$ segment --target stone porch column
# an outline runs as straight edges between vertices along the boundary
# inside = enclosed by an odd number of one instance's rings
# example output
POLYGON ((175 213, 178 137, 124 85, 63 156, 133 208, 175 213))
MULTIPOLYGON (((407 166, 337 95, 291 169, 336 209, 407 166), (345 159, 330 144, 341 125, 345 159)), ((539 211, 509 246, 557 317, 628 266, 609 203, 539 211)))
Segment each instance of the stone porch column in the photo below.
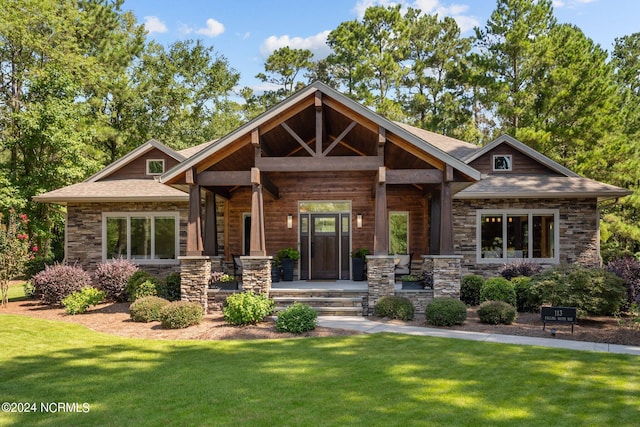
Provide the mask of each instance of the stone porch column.
POLYGON ((433 288, 434 298, 445 297, 460 299, 461 269, 461 265, 462 255, 423 255, 423 270, 432 273, 433 277, 433 288))
POLYGON ((222 256, 212 256, 208 258, 212 259, 211 260, 211 272, 223 272, 225 271, 224 266, 224 257, 222 256))
POLYGON ((242 256, 240 257, 242 264, 242 290, 251 290, 255 293, 261 293, 269 295, 272 283, 271 278, 271 264, 273 257, 271 256, 242 256))
POLYGON ((368 309, 369 315, 373 314, 374 307, 377 300, 384 296, 392 296, 395 292, 394 288, 395 282, 395 265, 393 256, 377 255, 371 255, 367 257, 368 302, 368 309))
POLYGON ((211 257, 205 256, 185 256, 178 258, 180 262, 181 280, 181 300, 186 301, 197 302, 202 306, 205 313, 207 313, 208 307, 208 301, 207 290, 211 275, 211 269, 212 261, 211 257))

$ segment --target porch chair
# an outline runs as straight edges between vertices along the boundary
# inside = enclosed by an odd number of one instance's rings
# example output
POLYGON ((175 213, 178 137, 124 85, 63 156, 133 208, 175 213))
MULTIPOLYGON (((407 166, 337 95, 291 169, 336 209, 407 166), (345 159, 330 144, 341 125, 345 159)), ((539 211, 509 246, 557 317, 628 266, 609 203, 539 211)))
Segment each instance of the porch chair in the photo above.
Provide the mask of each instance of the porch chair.
POLYGON ((232 255, 234 271, 234 278, 238 279, 242 277, 243 269, 243 267, 242 262, 239 255, 232 255))
POLYGON ((394 259, 397 260, 395 267, 395 277, 397 280, 400 276, 411 274, 411 266, 413 253, 409 254, 398 254, 394 255, 394 259))

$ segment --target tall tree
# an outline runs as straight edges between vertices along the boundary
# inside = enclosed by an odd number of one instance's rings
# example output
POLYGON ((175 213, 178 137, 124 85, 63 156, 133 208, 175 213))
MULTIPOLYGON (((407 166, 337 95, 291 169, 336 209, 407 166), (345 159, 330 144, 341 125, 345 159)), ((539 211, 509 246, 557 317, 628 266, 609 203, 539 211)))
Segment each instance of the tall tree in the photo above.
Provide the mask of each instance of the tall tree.
POLYGON ((484 29, 476 28, 477 46, 481 52, 482 65, 492 79, 491 85, 487 88, 491 93, 491 100, 495 104, 497 117, 502 123, 503 130, 515 135, 518 128, 527 125, 527 116, 536 100, 534 86, 539 79, 540 71, 544 69, 550 58, 548 54, 548 35, 556 21, 553 15, 551 0, 499 0, 484 29))
POLYGON ((313 53, 307 49, 295 49, 285 46, 285 47, 277 49, 268 57, 264 65, 265 72, 256 75, 261 81, 274 84, 279 86, 279 92, 285 97, 291 95, 296 88, 296 78, 301 75, 301 71, 310 69, 313 65, 312 61, 313 53))
POLYGON ((452 136, 460 136, 461 128, 469 126, 471 117, 470 105, 465 88, 466 71, 468 67, 467 57, 471 48, 471 39, 460 37, 460 30, 455 20, 449 17, 439 20, 437 15, 426 15, 415 9, 409 9, 404 17, 407 23, 408 42, 407 46, 408 72, 403 81, 403 86, 407 88, 404 96, 407 119, 416 125, 432 131, 452 136))

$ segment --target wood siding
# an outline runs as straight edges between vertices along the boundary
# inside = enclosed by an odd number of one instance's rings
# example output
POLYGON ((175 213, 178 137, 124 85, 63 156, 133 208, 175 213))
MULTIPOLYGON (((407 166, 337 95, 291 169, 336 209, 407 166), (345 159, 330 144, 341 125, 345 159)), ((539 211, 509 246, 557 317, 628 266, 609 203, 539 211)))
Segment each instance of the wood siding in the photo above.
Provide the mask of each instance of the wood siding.
MULTIPOLYGON (((267 255, 275 255, 280 248, 298 247, 298 201, 351 201, 352 205, 351 232, 352 236, 352 249, 363 247, 373 250, 374 222, 374 200, 372 192, 375 175, 367 172, 336 172, 319 174, 307 173, 272 173, 268 175, 272 182, 280 188, 280 196, 277 200, 265 192, 265 229, 267 255), (356 217, 359 212, 363 217, 362 228, 356 228, 356 217), (288 229, 286 222, 288 213, 293 215, 293 228, 288 229)), ((420 189, 409 185, 389 185, 388 190, 387 214, 391 211, 408 211, 410 220, 410 252, 414 253, 414 259, 419 259, 419 255, 428 254, 428 227, 427 198, 420 189)), ((226 258, 230 259, 231 254, 241 254, 243 239, 243 214, 251 212, 251 187, 240 187, 232 193, 232 197, 228 202, 227 217, 228 235, 224 237, 227 244, 225 252, 226 258)))
POLYGON ((148 152, 102 179, 105 180, 134 179, 153 179, 153 175, 147 175, 146 170, 146 163, 147 159, 154 160, 164 160, 165 172, 179 163, 176 159, 155 148, 148 152))
POLYGON ((549 176, 560 176, 559 174, 549 169, 545 166, 507 144, 502 144, 470 163, 469 165, 484 174, 533 174, 549 176), (493 155, 510 155, 512 158, 512 171, 493 171, 493 155))

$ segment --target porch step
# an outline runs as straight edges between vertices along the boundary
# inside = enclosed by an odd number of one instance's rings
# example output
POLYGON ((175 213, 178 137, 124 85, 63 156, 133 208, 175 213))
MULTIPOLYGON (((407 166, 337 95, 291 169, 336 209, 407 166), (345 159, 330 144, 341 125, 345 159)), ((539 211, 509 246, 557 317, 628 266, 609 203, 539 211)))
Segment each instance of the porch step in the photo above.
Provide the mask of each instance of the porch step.
POLYGON ((276 314, 296 302, 302 303, 308 305, 317 311, 319 315, 332 316, 363 316, 363 301, 365 299, 361 296, 348 297, 344 296, 308 296, 288 295, 286 296, 273 296, 275 303, 275 310, 276 314))

